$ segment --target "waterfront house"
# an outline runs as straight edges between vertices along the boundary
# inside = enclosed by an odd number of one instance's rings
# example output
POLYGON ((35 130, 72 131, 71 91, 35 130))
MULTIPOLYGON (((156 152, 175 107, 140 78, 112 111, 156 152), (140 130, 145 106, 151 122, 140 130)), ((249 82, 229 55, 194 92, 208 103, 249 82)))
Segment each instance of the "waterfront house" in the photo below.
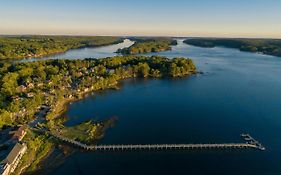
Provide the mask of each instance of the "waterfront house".
POLYGON ((21 141, 24 137, 26 135, 26 131, 27 127, 28 126, 24 125, 20 127, 19 126, 18 130, 10 132, 10 134, 13 134, 12 139, 14 139, 18 141, 21 141))
POLYGON ((12 173, 13 173, 17 166, 20 160, 24 154, 26 152, 27 148, 26 144, 23 144, 17 143, 13 148, 6 158, 0 163, 0 171, 1 175, 8 175, 12 173))

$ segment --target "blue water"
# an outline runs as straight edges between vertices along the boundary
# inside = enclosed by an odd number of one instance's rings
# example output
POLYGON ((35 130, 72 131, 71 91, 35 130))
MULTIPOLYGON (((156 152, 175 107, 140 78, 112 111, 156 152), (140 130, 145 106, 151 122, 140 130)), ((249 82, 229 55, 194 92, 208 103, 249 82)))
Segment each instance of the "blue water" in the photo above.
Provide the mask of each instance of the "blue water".
MULTIPOLYGON (((94 174, 98 175, 125 174, 143 175, 166 174, 187 174, 191 175, 212 174, 243 175, 281 175, 281 91, 281 58, 250 53, 224 48, 202 48, 185 45, 179 39, 179 45, 174 47, 172 51, 157 53, 159 55, 170 57, 189 57, 193 59, 199 70, 203 71, 204 75, 196 75, 185 78, 175 79, 137 79, 125 80, 120 84, 121 89, 117 91, 109 90, 93 95, 70 105, 66 115, 70 118, 66 125, 73 125, 89 119, 102 120, 114 116, 119 117, 116 125, 107 132, 100 144, 133 144, 156 143, 209 143, 242 142, 239 136, 242 132, 248 132, 268 149, 264 152, 256 150, 185 151, 143 152, 106 152, 102 153, 86 152, 77 152, 66 160, 64 164, 54 171, 54 174, 94 174)), ((85 52, 81 50, 81 56, 85 52)))

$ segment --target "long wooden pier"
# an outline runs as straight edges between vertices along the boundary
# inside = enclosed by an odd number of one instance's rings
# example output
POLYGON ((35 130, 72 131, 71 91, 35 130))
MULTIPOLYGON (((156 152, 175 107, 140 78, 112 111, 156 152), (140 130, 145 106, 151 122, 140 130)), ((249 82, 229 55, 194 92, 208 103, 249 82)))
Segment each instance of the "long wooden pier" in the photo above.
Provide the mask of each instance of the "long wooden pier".
POLYGON ((88 151, 117 151, 138 150, 181 150, 212 149, 257 149, 263 151, 265 150, 265 148, 248 134, 242 134, 241 137, 247 142, 245 143, 233 143, 211 144, 147 144, 125 145, 87 145, 77 141, 69 139, 57 134, 51 133, 51 135, 60 140, 78 147, 88 151))
POLYGON ((87 149, 94 150, 139 150, 166 150, 171 149, 175 150, 194 149, 228 149, 226 148, 234 149, 253 148, 257 148, 253 145, 247 144, 236 144, 232 143, 234 144, 157 144, 137 145, 102 145, 90 147, 87 149))

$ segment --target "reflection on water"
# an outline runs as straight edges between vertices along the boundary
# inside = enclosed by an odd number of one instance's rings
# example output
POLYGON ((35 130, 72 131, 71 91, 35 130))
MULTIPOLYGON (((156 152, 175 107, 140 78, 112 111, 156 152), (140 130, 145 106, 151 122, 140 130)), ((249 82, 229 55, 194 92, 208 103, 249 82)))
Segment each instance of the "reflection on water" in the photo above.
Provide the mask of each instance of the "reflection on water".
MULTIPOLYGON (((281 173, 281 140, 280 136, 281 130, 281 77, 281 58, 244 52, 238 50, 223 48, 202 48, 185 45, 179 39, 179 45, 173 47, 173 51, 149 54, 145 55, 160 55, 170 57, 188 57, 193 58, 198 68, 206 74, 177 79, 137 79, 126 80, 121 83, 122 88, 117 91, 109 90, 74 103, 70 105, 67 114, 69 118, 67 125, 73 125, 89 119, 101 120, 116 115, 119 119, 115 127, 108 131, 100 144, 133 144, 156 143, 216 143, 241 142, 239 135, 243 132, 248 132, 267 147, 267 151, 263 152, 254 150, 194 151, 136 152, 103 152, 99 153, 89 152, 79 152, 68 158, 62 166, 55 170, 54 174, 96 174, 100 175, 117 174, 135 174, 140 175, 169 174, 189 174, 193 175, 204 174, 253 175, 262 175, 266 174, 277 175, 281 173)), ((78 53, 92 57, 85 48, 78 53)), ((74 58, 74 54, 68 56, 74 58)))

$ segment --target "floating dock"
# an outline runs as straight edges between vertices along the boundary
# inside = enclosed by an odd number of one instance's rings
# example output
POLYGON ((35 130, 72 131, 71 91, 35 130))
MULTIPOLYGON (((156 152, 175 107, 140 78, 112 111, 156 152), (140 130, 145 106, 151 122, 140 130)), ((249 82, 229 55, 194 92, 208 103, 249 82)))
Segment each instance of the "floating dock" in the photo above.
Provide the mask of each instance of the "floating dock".
POLYGON ((260 143, 251 136, 248 134, 241 134, 241 136, 246 142, 246 144, 254 145, 256 148, 263 151, 267 149, 260 143))

